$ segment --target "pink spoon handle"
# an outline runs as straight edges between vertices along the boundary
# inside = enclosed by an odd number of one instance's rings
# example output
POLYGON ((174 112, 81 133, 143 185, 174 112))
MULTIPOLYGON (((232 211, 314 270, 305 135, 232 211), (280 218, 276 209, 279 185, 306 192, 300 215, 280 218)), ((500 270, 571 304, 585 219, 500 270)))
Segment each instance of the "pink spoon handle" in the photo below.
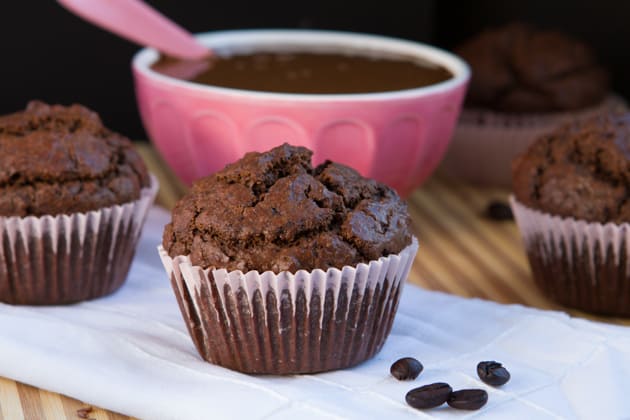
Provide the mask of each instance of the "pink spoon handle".
POLYGON ((151 46, 169 55, 186 59, 197 59, 207 56, 211 53, 206 47, 197 42, 191 34, 140 0, 58 0, 59 3, 72 12, 90 22, 124 38, 145 46, 151 46))

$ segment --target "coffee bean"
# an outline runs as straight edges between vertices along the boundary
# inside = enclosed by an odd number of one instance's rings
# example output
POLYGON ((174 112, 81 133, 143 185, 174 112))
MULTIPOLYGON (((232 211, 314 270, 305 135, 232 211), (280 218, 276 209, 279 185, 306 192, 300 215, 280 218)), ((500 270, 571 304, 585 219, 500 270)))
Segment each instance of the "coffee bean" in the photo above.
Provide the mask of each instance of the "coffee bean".
POLYGON ((398 360, 392 364, 390 368, 390 372, 392 376, 399 380, 411 380, 416 379, 423 369, 423 365, 419 361, 414 358, 410 357, 406 357, 398 360))
POLYGON ((405 398, 407 403, 411 406, 418 409, 425 409, 437 407, 446 402, 452 391, 451 386, 445 383, 435 383, 412 389, 407 393, 405 398))
POLYGON ((464 389, 462 390, 454 391, 449 396, 447 400, 448 405, 456 409, 473 410, 478 410, 486 404, 488 399, 488 395, 486 391, 481 389, 464 389))
POLYGON ((513 214, 509 205, 505 203, 498 201, 491 201, 487 207, 485 213, 486 217, 497 221, 514 220, 513 214))
POLYGON ((501 363, 494 361, 481 361, 477 366, 477 372, 480 379, 484 382, 490 385, 495 386, 500 386, 504 384, 509 381, 510 377, 510 373, 503 367, 501 363))

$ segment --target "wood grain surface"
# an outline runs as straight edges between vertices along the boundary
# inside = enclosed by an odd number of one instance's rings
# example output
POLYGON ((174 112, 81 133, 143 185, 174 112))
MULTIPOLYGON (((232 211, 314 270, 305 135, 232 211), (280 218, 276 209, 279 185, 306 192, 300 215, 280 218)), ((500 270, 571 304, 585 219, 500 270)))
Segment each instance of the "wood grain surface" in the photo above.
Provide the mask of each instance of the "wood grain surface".
MULTIPOLYGON (((410 196, 408 201, 415 232, 420 242, 420 247, 409 278, 410 282, 431 290, 443 291, 467 297, 475 297, 505 303, 516 303, 545 309, 566 310, 546 299, 534 285, 516 226, 512 221, 493 221, 484 216, 485 207, 495 199, 506 203, 508 195, 506 190, 475 187, 436 175, 410 196)), ((121 420, 129 417, 102 409, 69 397, 39 389, 4 378, 0 378, 0 420, 27 419, 73 419, 88 418, 100 420, 121 420)), ((139 149, 152 172, 158 177, 161 186, 157 201, 160 205, 170 208, 185 190, 185 186, 177 182, 165 165, 147 144, 137 144, 139 149)), ((576 311, 567 310, 571 315, 630 326, 630 319, 596 317, 576 311)))

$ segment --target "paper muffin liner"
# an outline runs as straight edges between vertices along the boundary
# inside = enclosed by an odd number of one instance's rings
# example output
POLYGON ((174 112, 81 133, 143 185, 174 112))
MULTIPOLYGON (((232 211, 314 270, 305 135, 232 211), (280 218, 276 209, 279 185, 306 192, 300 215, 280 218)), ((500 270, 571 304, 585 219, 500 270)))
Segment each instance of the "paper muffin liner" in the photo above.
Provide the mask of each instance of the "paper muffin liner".
POLYGON ((350 267, 296 271, 295 275, 286 271, 276 274, 270 271, 264 273, 203 269, 192 264, 187 256, 170 257, 162 247, 158 248, 161 259, 169 276, 183 316, 193 341, 201 357, 209 362, 242 372, 262 374, 289 374, 318 372, 350 367, 370 358, 381 349, 391 329, 402 289, 418 248, 418 241, 414 237, 412 243, 399 253, 350 267))
POLYGON ((479 109, 464 109, 461 115, 449 148, 441 167, 442 172, 459 179, 482 185, 505 187, 511 187, 511 161, 536 139, 542 135, 554 130, 557 126, 570 121, 588 118, 604 112, 622 112, 627 110, 627 104, 619 96, 609 95, 600 105, 577 111, 558 113, 536 114, 511 114, 479 109))
POLYGON ((609 315, 630 316, 630 224, 596 223, 551 215, 529 208, 511 197, 510 201, 525 247, 535 281, 542 291, 553 300, 566 306, 590 312, 609 315))
POLYGON ((144 221, 157 193, 158 183, 156 177, 152 176, 150 186, 141 190, 141 195, 138 200, 93 211, 54 216, 0 217, 0 302, 13 304, 44 305, 67 304, 99 297, 113 292, 121 286, 126 277, 144 221))

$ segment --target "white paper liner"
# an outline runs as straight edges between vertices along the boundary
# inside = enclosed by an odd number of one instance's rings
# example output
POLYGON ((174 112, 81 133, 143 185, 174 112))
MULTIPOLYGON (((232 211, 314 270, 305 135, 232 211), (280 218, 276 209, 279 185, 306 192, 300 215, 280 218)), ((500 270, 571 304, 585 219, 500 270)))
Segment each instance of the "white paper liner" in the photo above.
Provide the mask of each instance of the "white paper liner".
POLYGON ((511 114, 479 109, 464 109, 461 114, 453 138, 441 167, 442 172, 454 177, 482 185, 511 187, 511 162, 517 155, 526 150, 533 140, 553 130, 559 125, 570 121, 588 118, 603 112, 625 112, 628 108, 626 102, 617 95, 611 94, 600 105, 582 110, 569 112, 540 114, 511 114))
POLYGON ((372 357, 382 346, 391 328, 400 295, 418 248, 418 241, 414 237, 412 243, 399 253, 353 267, 331 268, 325 271, 317 269, 311 271, 299 270, 294 274, 285 271, 278 274, 272 272, 212 270, 193 266, 187 255, 172 259, 161 246, 157 249, 170 279, 192 338, 201 356, 207 361, 243 372, 281 374, 315 372, 348 367, 372 357))
POLYGON ((594 312, 618 315, 630 315, 630 224, 599 223, 556 216, 530 208, 520 203, 512 196, 510 202, 527 252, 534 277, 538 285, 554 299, 566 305, 594 312))
POLYGON ((43 305, 52 304, 66 304, 99 297, 114 291, 124 282, 148 211, 156 196, 159 186, 156 178, 152 174, 150 186, 142 189, 138 200, 93 211, 54 216, 0 217, 0 301, 15 304, 43 305))

